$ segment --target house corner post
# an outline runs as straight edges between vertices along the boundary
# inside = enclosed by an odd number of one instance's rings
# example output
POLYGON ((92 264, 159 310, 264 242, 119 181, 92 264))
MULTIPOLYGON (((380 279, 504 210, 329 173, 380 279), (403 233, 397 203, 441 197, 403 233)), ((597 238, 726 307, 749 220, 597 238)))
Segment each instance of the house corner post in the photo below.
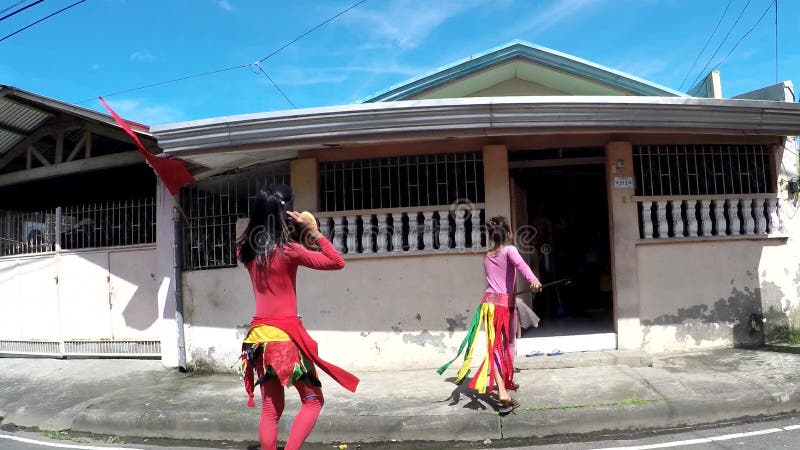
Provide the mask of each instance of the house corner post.
POLYGON ((619 141, 608 143, 605 148, 606 158, 606 178, 609 206, 609 222, 613 278, 614 317, 616 322, 618 349, 640 350, 643 346, 643 333, 640 315, 640 302, 638 286, 638 273, 636 249, 636 242, 639 237, 638 212, 636 203, 633 199, 635 190, 633 185, 625 182, 635 179, 634 174, 632 146, 630 142, 619 141))

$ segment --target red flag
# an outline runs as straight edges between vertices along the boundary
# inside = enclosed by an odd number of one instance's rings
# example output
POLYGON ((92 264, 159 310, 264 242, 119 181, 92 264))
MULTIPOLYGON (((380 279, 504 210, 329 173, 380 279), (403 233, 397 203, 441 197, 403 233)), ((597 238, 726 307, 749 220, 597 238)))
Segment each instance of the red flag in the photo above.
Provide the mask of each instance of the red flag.
POLYGON ((154 155, 147 151, 135 133, 128 125, 105 101, 102 97, 99 97, 100 101, 109 112, 121 128, 129 135, 136 145, 137 149, 141 152, 147 162, 164 184, 173 196, 177 195, 181 187, 187 184, 191 184, 195 181, 183 162, 179 160, 160 157, 154 155))

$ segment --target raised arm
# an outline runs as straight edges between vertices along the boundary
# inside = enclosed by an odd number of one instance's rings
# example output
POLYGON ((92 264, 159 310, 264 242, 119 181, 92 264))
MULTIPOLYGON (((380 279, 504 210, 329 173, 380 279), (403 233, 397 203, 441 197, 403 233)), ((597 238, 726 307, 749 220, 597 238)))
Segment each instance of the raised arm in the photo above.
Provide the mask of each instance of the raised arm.
POLYGON ((339 253, 326 237, 320 235, 316 243, 320 248, 319 252, 308 249, 299 244, 294 244, 285 251, 290 261, 300 266, 308 267, 317 270, 339 270, 345 267, 345 261, 339 253))
POLYGON ((509 259, 513 265, 523 276, 529 284, 539 281, 530 268, 525 262, 522 258, 517 248, 513 246, 508 246, 507 253, 509 259))

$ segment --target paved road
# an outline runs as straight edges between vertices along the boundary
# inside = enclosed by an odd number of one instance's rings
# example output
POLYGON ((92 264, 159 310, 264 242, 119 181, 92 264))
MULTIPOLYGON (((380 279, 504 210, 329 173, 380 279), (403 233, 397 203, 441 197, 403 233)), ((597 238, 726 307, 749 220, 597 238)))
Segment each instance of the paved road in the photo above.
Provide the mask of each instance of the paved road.
MULTIPOLYGON (((738 449, 745 448, 749 450, 796 449, 800 440, 800 415, 772 418, 742 423, 717 425, 710 427, 608 436, 551 438, 546 441, 521 440, 486 443, 446 443, 412 444, 406 443, 362 444, 361 450, 396 450, 423 449, 427 450, 497 448, 502 444, 506 450, 550 450, 557 449, 580 450, 599 450, 622 449, 636 450, 657 449, 738 449)), ((67 434, 60 439, 51 439, 40 433, 25 431, 0 431, 0 450, 51 450, 63 449, 86 450, 104 450, 125 449, 158 450, 167 448, 177 450, 202 450, 257 449, 257 445, 219 442, 213 444, 198 442, 180 446, 181 442, 148 440, 134 443, 114 444, 115 438, 100 440, 67 434)), ((310 450, 335 449, 335 444, 314 444, 303 447, 310 450)), ((350 444, 348 450, 357 450, 356 444, 350 444)))

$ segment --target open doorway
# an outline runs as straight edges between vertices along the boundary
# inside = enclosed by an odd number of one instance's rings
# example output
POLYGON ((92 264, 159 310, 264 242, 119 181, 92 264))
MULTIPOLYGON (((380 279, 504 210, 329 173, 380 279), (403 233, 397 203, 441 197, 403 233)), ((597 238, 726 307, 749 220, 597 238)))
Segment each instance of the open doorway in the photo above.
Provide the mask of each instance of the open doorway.
POLYGON ((529 295, 521 297, 540 319, 537 327, 528 327, 523 331, 522 338, 560 338, 545 346, 570 346, 563 337, 591 337, 594 342, 582 344, 580 338, 573 343, 571 351, 594 349, 588 347, 615 348, 613 301, 611 282, 611 266, 607 193, 603 159, 588 158, 530 161, 510 165, 513 190, 512 196, 515 227, 519 230, 527 226, 526 241, 516 243, 543 284, 567 278, 571 283, 553 286, 534 296, 529 295), (604 335, 607 342, 601 344, 596 341, 599 335, 604 335))

